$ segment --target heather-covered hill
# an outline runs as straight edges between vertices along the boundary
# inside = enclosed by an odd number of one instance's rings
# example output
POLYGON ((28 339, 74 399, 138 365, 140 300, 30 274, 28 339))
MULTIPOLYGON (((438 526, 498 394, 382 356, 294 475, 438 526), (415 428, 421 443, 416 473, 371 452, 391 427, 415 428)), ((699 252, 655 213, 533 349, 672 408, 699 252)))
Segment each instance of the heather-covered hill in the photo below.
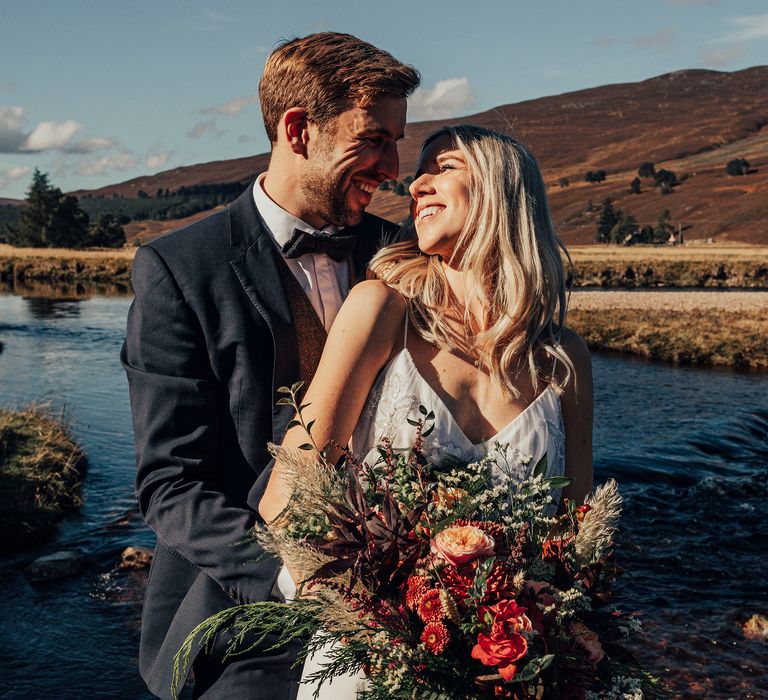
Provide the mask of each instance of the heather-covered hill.
MULTIPOLYGON (((539 162, 547 182, 553 215, 563 238, 570 243, 588 243, 594 239, 599 204, 609 196, 617 207, 630 212, 640 224, 654 224, 664 208, 670 210, 672 226, 682 228, 687 239, 708 239, 768 243, 768 128, 768 67, 763 66, 732 72, 687 69, 640 82, 603 86, 506 105, 485 112, 456 119, 409 124, 401 149, 401 178, 414 171, 421 142, 425 136, 443 123, 474 123, 513 133, 531 148, 539 162), (642 179, 639 195, 630 193, 630 183, 644 162, 675 172, 679 183, 665 196, 651 179, 642 179), (743 158, 749 162, 750 172, 742 176, 730 176, 724 171, 729 160, 743 158), (585 182, 585 173, 604 169, 607 179, 598 183, 585 182)), ((236 181, 246 183, 267 166, 268 154, 182 167, 89 192, 93 196, 135 196, 140 189, 151 194, 164 187, 173 191, 185 186, 236 181)), ((378 192, 369 210, 397 221, 406 216, 408 199, 388 192, 378 192)), ((180 221, 165 221, 153 226, 146 222, 141 228, 153 234, 180 225, 180 221)))

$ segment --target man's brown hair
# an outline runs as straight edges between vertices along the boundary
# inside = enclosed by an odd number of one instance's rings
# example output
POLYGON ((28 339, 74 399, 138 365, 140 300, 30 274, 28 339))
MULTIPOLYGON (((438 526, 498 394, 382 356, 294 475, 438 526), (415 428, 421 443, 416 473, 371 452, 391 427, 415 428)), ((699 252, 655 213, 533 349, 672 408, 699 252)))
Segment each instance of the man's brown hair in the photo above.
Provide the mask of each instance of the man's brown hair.
POLYGON ((329 32, 322 32, 282 42, 268 58, 258 87, 264 124, 270 141, 276 143, 278 124, 283 114, 292 107, 303 107, 311 121, 323 125, 356 104, 364 108, 380 97, 408 97, 420 84, 420 75, 414 67, 400 62, 387 52, 348 34, 329 32))

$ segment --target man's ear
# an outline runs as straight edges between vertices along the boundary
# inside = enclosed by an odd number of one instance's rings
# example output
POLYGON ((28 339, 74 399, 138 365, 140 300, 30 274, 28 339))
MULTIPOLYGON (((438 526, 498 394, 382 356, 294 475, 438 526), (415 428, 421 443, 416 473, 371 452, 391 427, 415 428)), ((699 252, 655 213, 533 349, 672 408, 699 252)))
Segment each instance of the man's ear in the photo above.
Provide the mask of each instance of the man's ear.
POLYGON ((288 144, 293 152, 306 157, 307 153, 307 143, 309 138, 308 131, 308 121, 306 109, 297 107, 287 110, 283 115, 281 121, 282 130, 288 144))

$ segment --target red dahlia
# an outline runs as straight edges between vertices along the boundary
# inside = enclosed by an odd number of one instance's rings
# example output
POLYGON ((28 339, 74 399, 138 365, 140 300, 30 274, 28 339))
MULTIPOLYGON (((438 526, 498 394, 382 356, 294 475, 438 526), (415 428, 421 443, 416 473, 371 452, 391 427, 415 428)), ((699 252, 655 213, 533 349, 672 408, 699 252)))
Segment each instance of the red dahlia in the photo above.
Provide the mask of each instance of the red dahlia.
POLYGON ((438 655, 442 653, 450 640, 449 632, 445 625, 440 622, 433 622, 426 625, 421 635, 420 639, 426 646, 428 650, 434 654, 438 655))

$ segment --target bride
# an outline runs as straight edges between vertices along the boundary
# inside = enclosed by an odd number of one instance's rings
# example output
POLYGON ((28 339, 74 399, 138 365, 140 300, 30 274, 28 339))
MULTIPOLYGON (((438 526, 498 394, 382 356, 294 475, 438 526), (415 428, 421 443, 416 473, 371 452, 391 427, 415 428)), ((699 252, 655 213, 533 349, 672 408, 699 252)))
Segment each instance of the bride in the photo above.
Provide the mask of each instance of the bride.
MULTIPOLYGON (((581 502, 592 486, 592 364, 583 340, 564 326, 566 306, 565 276, 560 256, 563 247, 552 227, 542 176, 532 155, 512 137, 479 127, 469 125, 442 128, 424 142, 415 181, 411 185, 411 215, 417 239, 383 248, 370 264, 370 279, 354 287, 333 324, 316 374, 304 397, 306 421, 314 420, 312 432, 316 445, 350 444, 354 453, 363 457, 387 436, 395 448, 412 445, 415 429, 405 419, 421 405, 435 413, 435 427, 424 448, 428 458, 437 459, 446 453, 474 462, 500 443, 531 459, 519 459, 521 480, 546 453, 548 476, 565 474, 573 479, 562 495, 581 502)), ((278 459, 258 510, 267 522, 275 521, 291 497, 278 459)), ((350 700, 362 686, 362 677, 339 678, 322 688, 321 699, 350 700)), ((294 449, 307 440, 298 427, 288 431, 282 446, 294 449)), ((305 679, 324 659, 320 653, 305 662, 305 679)), ((285 568, 280 577, 281 589, 290 598, 292 582, 285 568)), ((302 683, 298 698, 311 698, 316 688, 302 683)), ((331 448, 330 461, 341 456, 331 448)))

